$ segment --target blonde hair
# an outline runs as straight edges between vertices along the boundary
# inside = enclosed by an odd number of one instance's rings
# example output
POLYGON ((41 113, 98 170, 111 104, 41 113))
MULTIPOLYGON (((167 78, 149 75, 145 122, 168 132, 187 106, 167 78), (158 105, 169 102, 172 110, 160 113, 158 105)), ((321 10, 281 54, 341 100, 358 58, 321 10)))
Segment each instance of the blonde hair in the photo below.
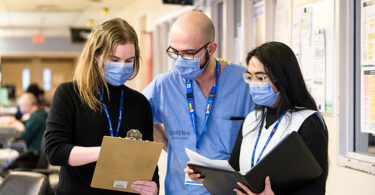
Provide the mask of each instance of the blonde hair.
POLYGON ((104 62, 112 53, 117 45, 120 44, 132 43, 135 47, 135 56, 133 68, 134 70, 129 79, 133 79, 137 74, 139 70, 140 56, 140 51, 138 43, 138 39, 135 31, 131 25, 130 25, 124 20, 120 18, 115 18, 102 23, 93 30, 85 44, 84 48, 79 58, 73 79, 76 83, 76 87, 75 89, 78 93, 81 101, 94 111, 101 111, 101 101, 97 97, 98 91, 99 89, 103 95, 105 90, 109 100, 109 92, 107 83, 104 76, 104 62), (99 65, 98 64, 94 57, 98 57, 103 54, 103 59, 99 65))

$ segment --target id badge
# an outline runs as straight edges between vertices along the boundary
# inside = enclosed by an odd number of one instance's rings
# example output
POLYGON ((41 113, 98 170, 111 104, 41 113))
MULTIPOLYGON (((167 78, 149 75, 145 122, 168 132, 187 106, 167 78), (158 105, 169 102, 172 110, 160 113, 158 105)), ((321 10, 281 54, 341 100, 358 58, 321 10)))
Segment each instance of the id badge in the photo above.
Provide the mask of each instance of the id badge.
POLYGON ((188 185, 204 185, 200 182, 196 182, 191 180, 191 178, 187 175, 189 174, 185 173, 185 184, 188 185))

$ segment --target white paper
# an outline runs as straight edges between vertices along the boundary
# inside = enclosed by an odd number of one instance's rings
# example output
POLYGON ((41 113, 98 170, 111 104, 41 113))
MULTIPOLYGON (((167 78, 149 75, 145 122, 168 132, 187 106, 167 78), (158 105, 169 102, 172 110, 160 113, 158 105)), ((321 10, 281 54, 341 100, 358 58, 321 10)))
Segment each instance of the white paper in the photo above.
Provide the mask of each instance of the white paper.
POLYGON ((291 47, 296 56, 297 59, 300 63, 301 59, 301 30, 302 16, 302 12, 301 10, 296 8, 296 9, 293 10, 293 18, 292 25, 293 23, 292 30, 292 34, 291 47))
POLYGON ((212 160, 205 157, 187 148, 185 148, 187 154, 191 162, 195 164, 209 167, 214 168, 231 171, 235 171, 230 165, 227 160, 212 160))
POLYGON ((318 108, 320 112, 325 112, 326 90, 326 50, 325 31, 324 29, 320 29, 315 32, 314 33, 314 43, 313 41, 314 49, 314 59, 315 63, 313 67, 313 74, 311 89, 311 94, 314 98, 318 108))
POLYGON ((302 19, 300 29, 301 27, 301 37, 302 45, 306 45, 311 46, 312 40, 312 29, 313 23, 312 16, 313 8, 311 7, 303 7, 302 11, 302 19))

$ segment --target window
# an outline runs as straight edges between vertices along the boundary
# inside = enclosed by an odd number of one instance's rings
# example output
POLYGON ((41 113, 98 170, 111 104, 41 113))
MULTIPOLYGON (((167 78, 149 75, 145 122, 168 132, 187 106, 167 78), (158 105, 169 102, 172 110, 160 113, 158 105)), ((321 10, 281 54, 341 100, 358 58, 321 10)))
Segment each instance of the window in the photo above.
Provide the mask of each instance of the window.
POLYGON ((354 151, 360 153, 373 156, 375 157, 375 0, 363 0, 361 1, 357 0, 355 7, 356 7, 355 14, 357 20, 354 27, 357 31, 355 33, 355 62, 355 69, 354 74, 355 82, 354 87, 356 92, 354 97, 355 113, 355 117, 354 126, 355 130, 354 141, 354 151))
POLYGON ((375 33, 375 0, 355 0, 337 5, 340 14, 338 21, 340 25, 338 44, 337 50, 339 51, 338 64, 340 64, 340 94, 339 137, 340 146, 339 151, 339 164, 343 166, 349 167, 369 173, 375 174, 375 91, 375 33))
POLYGON ((49 91, 51 88, 51 70, 49 68, 45 68, 43 71, 43 88, 45 91, 49 91))
POLYGON ((235 7, 234 14, 234 21, 235 27, 234 31, 235 33, 234 32, 235 37, 238 37, 240 34, 241 33, 239 28, 241 27, 241 0, 234 0, 234 9, 235 7))
POLYGON ((30 84, 30 70, 29 68, 25 68, 24 70, 23 68, 22 75, 22 87, 25 92, 26 90, 30 84))

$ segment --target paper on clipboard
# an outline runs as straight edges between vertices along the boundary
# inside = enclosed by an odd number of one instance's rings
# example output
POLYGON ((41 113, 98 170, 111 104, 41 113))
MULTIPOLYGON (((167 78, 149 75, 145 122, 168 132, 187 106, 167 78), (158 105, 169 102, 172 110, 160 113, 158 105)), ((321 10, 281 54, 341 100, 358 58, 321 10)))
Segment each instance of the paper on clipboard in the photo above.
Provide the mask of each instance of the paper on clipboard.
POLYGON ((130 188, 131 184, 135 181, 142 180, 147 180, 151 181, 162 149, 163 144, 155 142, 128 139, 116 137, 104 136, 102 143, 98 161, 97 162, 91 184, 91 187, 112 190, 136 193, 138 193, 130 188))

